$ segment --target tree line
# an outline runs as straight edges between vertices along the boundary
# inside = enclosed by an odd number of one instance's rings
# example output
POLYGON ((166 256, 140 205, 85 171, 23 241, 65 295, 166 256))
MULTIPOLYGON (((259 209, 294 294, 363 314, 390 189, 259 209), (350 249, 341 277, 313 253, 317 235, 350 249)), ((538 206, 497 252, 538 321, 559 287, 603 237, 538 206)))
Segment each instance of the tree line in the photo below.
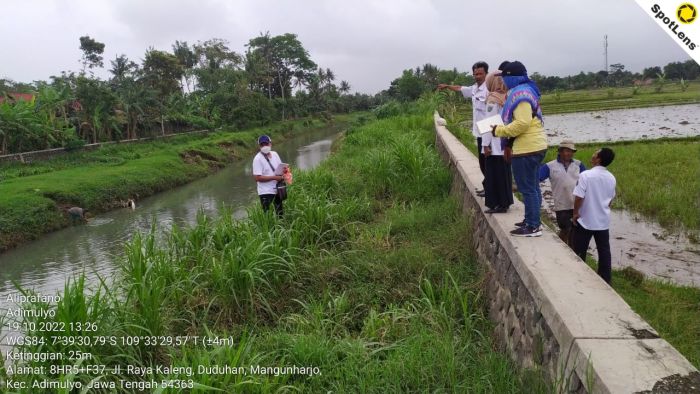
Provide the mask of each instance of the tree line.
MULTIPOLYGON (((351 85, 346 81, 337 82, 332 69, 318 67, 295 34, 271 35, 267 33, 250 39, 243 54, 231 50, 227 41, 216 38, 191 44, 185 41, 175 41, 170 52, 149 48, 139 64, 120 54, 109 62, 109 79, 96 78, 93 71, 104 67, 104 44, 88 36, 80 37, 81 70, 64 72, 47 80, 29 84, 0 78, 0 154, 58 147, 74 148, 90 143, 131 139, 188 130, 227 127, 235 129, 266 125, 274 121, 300 118, 312 115, 328 118, 333 114, 372 109, 386 117, 400 110, 400 103, 415 100, 441 83, 456 85, 470 85, 475 83, 470 70, 442 69, 429 63, 405 71, 384 90, 374 95, 350 93, 351 85)), ((643 69, 643 73, 631 73, 621 64, 612 64, 609 71, 590 72, 564 77, 543 75, 536 72, 531 75, 543 92, 631 85, 672 80, 692 80, 700 77, 700 66, 692 60, 643 69)))
POLYGON ((625 70, 625 66, 619 63, 611 64, 608 71, 602 70, 595 73, 591 72, 585 73, 583 71, 576 75, 564 77, 552 76, 545 76, 535 72, 530 76, 538 85, 542 91, 547 92, 558 90, 585 89, 594 88, 631 86, 637 84, 646 84, 659 80, 668 81, 672 80, 683 81, 694 80, 700 77, 700 65, 693 60, 689 60, 685 62, 672 62, 667 64, 663 68, 659 66, 647 67, 640 73, 635 73, 625 70))
POLYGON ((377 105, 378 97, 358 93, 350 94, 351 85, 346 81, 337 82, 332 69, 319 67, 312 59, 295 34, 271 35, 267 33, 250 39, 243 54, 231 50, 227 41, 216 38, 193 44, 177 40, 172 46, 172 52, 148 48, 140 64, 120 54, 109 62, 109 79, 95 77, 95 70, 104 68, 104 44, 88 36, 79 37, 82 70, 62 72, 48 81, 37 81, 30 84, 0 78, 0 154, 58 147, 77 147, 83 144, 137 138, 193 129, 212 129, 223 126, 238 128, 266 125, 274 121, 319 115, 327 117, 331 114, 370 109, 377 105))
MULTIPOLYGON (((535 71, 530 76, 538 85, 541 91, 548 92, 559 90, 571 90, 607 87, 630 86, 636 84, 648 84, 660 79, 665 81, 674 80, 694 80, 700 77, 700 66, 693 59, 685 62, 671 62, 662 68, 658 66, 645 68, 642 73, 633 73, 625 69, 623 64, 610 64, 610 71, 588 72, 564 77, 554 76, 546 76, 535 71)), ((473 77, 465 72, 460 72, 456 69, 450 70, 441 70, 430 63, 420 67, 404 70, 400 77, 392 81, 389 89, 381 93, 386 97, 402 101, 411 101, 416 99, 424 93, 435 89, 438 83, 443 83, 459 85, 470 85, 474 83, 473 77)))

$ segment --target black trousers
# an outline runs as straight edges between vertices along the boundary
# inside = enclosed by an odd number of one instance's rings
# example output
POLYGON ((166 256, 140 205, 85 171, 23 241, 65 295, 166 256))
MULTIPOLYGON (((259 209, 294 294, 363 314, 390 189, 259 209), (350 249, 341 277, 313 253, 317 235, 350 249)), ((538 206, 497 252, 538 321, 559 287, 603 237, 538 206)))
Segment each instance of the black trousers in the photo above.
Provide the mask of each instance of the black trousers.
POLYGON ((557 223, 560 230, 559 235, 560 239, 569 245, 569 246, 573 246, 572 239, 572 229, 573 225, 572 221, 573 215, 573 209, 556 211, 555 211, 557 223))
POLYGON ((283 211, 283 205, 282 201, 278 198, 276 194, 267 194, 263 195, 259 195, 263 210, 266 212, 269 210, 270 205, 274 203, 275 212, 278 217, 282 217, 284 212, 283 211))
POLYGON ((485 194, 485 206, 492 209, 497 207, 506 208, 513 204, 512 179, 512 174, 510 165, 506 164, 503 156, 492 155, 485 158, 485 169, 486 173, 484 186, 485 194))
POLYGON ((582 227, 578 222, 573 228, 573 251, 585 262, 587 251, 591 238, 595 238, 596 247, 598 251, 598 275, 602 277, 608 284, 611 284, 611 255, 609 239, 609 230, 588 230, 582 227))
MULTIPOLYGON (((477 147, 479 166, 483 176, 486 178, 487 174, 486 175, 485 156, 482 152, 482 139, 481 137, 477 137, 477 147)), ((482 180, 482 188, 484 188, 486 183, 486 179, 485 178, 483 182, 482 180)))

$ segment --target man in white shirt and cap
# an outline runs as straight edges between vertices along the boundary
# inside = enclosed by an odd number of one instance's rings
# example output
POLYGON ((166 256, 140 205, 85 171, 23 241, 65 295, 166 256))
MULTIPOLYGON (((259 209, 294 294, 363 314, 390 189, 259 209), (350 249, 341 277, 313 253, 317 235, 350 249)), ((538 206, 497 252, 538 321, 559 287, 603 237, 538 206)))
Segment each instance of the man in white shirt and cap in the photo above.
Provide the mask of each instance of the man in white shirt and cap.
POLYGON ((259 151, 253 159, 253 175, 257 183, 257 191, 264 211, 268 211, 270 205, 274 203, 275 211, 278 217, 283 216, 283 205, 282 201, 277 194, 277 182, 284 180, 283 175, 276 175, 276 169, 283 163, 277 152, 271 150, 272 142, 270 136, 263 135, 258 138, 259 151))
POLYGON ((591 160, 592 168, 580 174, 577 184, 573 192, 574 197, 573 220, 574 227, 573 232, 573 251, 585 261, 590 239, 594 237, 598 253, 598 273, 609 285, 611 281, 611 255, 609 239, 610 213, 610 207, 615 196, 616 178, 607 170, 607 166, 613 161, 615 155, 612 149, 604 147, 594 153, 591 160))
MULTIPOLYGON (((488 73, 488 65, 485 61, 480 61, 475 63, 472 67, 473 76, 475 80, 475 84, 471 86, 467 86, 439 84, 437 89, 449 89, 457 92, 461 92, 464 97, 472 100, 473 114, 473 120, 472 133, 477 142, 477 150, 479 153, 479 165, 482 173, 485 177, 485 157, 482 151, 482 140, 481 135, 477 127, 476 123, 487 117, 486 100, 489 92, 484 82, 488 73)), ((483 188, 476 193, 483 198, 484 194, 483 188)))

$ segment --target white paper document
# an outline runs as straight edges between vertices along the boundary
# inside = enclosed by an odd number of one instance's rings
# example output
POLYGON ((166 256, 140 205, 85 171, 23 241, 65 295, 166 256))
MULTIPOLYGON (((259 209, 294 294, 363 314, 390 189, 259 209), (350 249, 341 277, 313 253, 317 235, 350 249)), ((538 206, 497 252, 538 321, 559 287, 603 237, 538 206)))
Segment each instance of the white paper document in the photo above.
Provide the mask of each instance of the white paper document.
POLYGON ((500 115, 495 115, 484 119, 476 123, 478 131, 482 134, 484 134, 492 131, 492 126, 497 125, 502 125, 504 124, 500 115))
POLYGON ((277 167, 275 171, 275 175, 283 175, 284 173, 285 168, 289 167, 289 164, 285 163, 280 163, 277 167))

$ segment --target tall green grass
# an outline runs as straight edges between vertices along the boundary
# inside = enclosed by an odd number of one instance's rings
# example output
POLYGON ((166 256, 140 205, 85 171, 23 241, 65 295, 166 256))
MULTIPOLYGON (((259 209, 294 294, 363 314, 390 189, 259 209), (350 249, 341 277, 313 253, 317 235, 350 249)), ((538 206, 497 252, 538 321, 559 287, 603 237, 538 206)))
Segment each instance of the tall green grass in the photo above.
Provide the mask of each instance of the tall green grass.
MULTIPOLYGON (((193 389, 169 391, 274 392, 402 392, 431 391, 494 393, 547 392, 546 383, 530 374, 520 375, 506 356, 495 352, 481 297, 482 274, 470 254, 466 220, 461 214, 457 203, 448 196, 450 177, 434 150, 431 114, 423 109, 414 114, 378 121, 353 129, 340 141, 338 151, 319 168, 296 175, 281 221, 254 205, 245 220, 235 221, 229 211, 216 221, 201 215, 191 228, 176 228, 164 236, 156 236, 157 231, 135 237, 128 245, 115 288, 64 299, 79 306, 99 302, 100 333, 113 336, 142 335, 218 337, 233 341, 207 348, 193 343, 97 347, 91 349, 108 366, 129 362, 133 365, 308 367, 312 373, 225 375, 197 374, 191 377, 176 373, 144 377, 160 380, 192 379, 193 389)), ((65 291, 71 294, 86 292, 73 281, 65 291)), ((87 383, 96 376, 78 374, 70 378, 87 383)), ((28 381, 41 378, 31 375, 20 378, 28 381)), ((116 377, 106 375, 99 378, 108 381, 116 377)), ((84 307, 76 308, 76 320, 84 307)), ((67 378, 55 374, 50 379, 67 378)))

